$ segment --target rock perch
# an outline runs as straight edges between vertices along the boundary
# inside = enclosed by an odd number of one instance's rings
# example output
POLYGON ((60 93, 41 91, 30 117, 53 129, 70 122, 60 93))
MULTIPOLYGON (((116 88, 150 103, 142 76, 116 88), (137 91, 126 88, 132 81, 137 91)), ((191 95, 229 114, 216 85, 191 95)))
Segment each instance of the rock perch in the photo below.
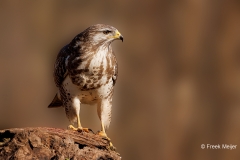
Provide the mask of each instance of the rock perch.
POLYGON ((0 130, 0 160, 16 159, 21 160, 36 159, 45 160, 119 160, 121 159, 120 155, 109 146, 109 140, 105 139, 100 136, 93 133, 80 132, 76 131, 53 128, 37 127, 39 128, 20 128, 0 130))

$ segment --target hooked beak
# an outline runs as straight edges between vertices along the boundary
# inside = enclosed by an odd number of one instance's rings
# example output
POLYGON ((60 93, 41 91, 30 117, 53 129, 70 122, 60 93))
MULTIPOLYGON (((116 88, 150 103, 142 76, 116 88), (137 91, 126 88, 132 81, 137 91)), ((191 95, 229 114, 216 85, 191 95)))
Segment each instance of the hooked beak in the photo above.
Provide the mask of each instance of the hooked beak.
POLYGON ((119 38, 123 43, 123 37, 122 34, 119 38))
POLYGON ((121 32, 117 31, 116 32, 114 36, 114 38, 119 39, 123 42, 123 36, 119 33, 121 32))

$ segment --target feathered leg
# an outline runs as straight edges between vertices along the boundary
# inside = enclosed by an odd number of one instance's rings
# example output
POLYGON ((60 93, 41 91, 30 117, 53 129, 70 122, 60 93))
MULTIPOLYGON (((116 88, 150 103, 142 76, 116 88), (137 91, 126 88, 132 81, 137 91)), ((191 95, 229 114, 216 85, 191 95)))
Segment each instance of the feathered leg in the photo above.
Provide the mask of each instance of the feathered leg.
POLYGON ((109 127, 111 120, 111 100, 107 99, 102 99, 98 104, 97 106, 97 110, 99 118, 101 122, 101 132, 100 130, 99 135, 103 136, 104 137, 105 137, 110 140, 107 136, 106 131, 109 127))
POLYGON ((77 127, 76 129, 73 125, 69 125, 68 128, 74 130, 89 132, 89 129, 87 128, 83 128, 80 121, 80 100, 76 97, 75 96, 72 100, 72 102, 66 103, 65 110, 66 114, 68 118, 72 123, 77 122, 77 127))
POLYGON ((111 139, 107 136, 106 131, 109 127, 111 120, 112 99, 104 99, 100 101, 97 106, 97 112, 101 122, 101 130, 98 134, 103 137, 110 141, 110 148, 114 150, 115 150, 115 148, 111 142, 111 139))

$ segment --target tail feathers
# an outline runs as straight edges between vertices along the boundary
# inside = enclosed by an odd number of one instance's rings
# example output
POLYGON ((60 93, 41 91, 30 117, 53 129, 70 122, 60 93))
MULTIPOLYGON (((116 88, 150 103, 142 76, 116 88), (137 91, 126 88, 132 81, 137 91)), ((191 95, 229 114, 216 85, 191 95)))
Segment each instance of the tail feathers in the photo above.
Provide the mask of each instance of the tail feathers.
POLYGON ((57 94, 56 94, 50 105, 49 104, 48 108, 53 108, 62 107, 62 105, 63 105, 61 100, 58 98, 57 94))

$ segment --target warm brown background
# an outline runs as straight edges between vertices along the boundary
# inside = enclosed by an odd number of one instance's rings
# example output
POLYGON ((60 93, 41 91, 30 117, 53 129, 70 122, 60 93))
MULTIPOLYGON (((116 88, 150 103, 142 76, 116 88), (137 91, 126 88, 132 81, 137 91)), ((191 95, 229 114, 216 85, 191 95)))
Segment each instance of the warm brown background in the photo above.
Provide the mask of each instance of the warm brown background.
MULTIPOLYGON (((57 0, 45 1, 15 1, 1 0, 0 5, 0 129, 33 126, 42 126, 66 128, 69 123, 63 109, 47 109, 48 105, 51 101, 56 91, 52 76, 54 60, 59 50, 77 34, 92 24, 101 23, 113 25, 124 35, 124 43, 115 40, 113 47, 117 55, 119 66, 119 77, 115 89, 113 115, 112 122, 108 133, 124 160, 146 160, 151 159, 188 160, 209 160, 216 159, 221 160, 240 159, 240 5, 239 0, 183 0, 133 1, 123 0, 115 1, 111 0, 82 1, 78 0, 64 1, 57 0), (236 150, 201 150, 200 144, 220 144, 224 143, 238 145, 236 150)), ((82 107, 81 118, 84 127, 88 127, 96 131, 101 127, 94 107, 82 107)))

